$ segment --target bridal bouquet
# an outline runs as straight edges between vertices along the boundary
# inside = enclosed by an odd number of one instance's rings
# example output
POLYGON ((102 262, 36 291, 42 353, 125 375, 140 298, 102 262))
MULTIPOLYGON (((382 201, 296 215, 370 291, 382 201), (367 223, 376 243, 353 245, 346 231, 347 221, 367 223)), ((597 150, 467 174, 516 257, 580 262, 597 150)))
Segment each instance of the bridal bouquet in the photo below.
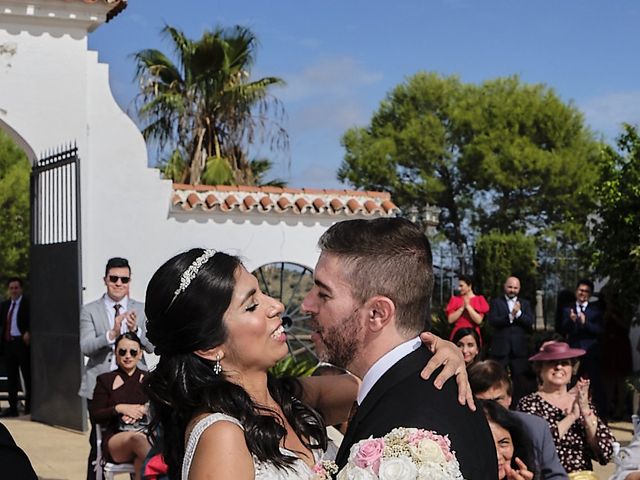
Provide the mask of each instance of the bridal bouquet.
MULTIPOLYGON (((337 475, 337 480, 418 480, 427 479, 440 480, 463 479, 460 468, 447 436, 438 435, 434 432, 416 428, 396 428, 382 438, 370 438, 359 442, 351 447, 348 463, 337 475)), ((314 468, 315 478, 321 480, 330 478, 337 468, 324 462, 314 468)))

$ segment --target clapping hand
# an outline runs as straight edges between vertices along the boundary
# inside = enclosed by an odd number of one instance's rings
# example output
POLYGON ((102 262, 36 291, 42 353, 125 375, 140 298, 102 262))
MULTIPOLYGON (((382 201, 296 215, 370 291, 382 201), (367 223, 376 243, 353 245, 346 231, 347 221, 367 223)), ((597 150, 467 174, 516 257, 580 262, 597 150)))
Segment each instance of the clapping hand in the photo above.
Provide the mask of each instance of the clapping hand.
POLYGON ((466 310, 470 305, 470 298, 466 296, 464 296, 463 299, 463 305, 466 310))
POLYGON ((534 476, 533 472, 529 471, 526 465, 517 457, 515 457, 515 462, 519 469, 513 469, 510 465, 506 464, 504 466, 507 479, 512 480, 532 480, 534 476))
POLYGON ((589 414, 591 411, 589 403, 589 391, 590 383, 589 379, 580 378, 577 383, 575 387, 576 395, 576 401, 579 407, 580 414, 585 415, 589 414))
POLYGON ((586 318, 585 313, 581 311, 577 316, 578 322, 582 325, 584 325, 586 322, 586 318))
POLYGON ((137 316, 135 311, 131 311, 126 313, 125 312, 125 316, 128 329, 131 332, 135 332, 137 329, 137 316))
POLYGON ((569 317, 571 321, 575 323, 578 318, 578 317, 574 309, 570 309, 569 317))
POLYGON ((110 337, 115 340, 120 334, 121 332, 121 328, 122 322, 125 318, 126 317, 126 313, 122 313, 124 314, 117 315, 114 320, 114 325, 112 330, 111 331, 110 337))

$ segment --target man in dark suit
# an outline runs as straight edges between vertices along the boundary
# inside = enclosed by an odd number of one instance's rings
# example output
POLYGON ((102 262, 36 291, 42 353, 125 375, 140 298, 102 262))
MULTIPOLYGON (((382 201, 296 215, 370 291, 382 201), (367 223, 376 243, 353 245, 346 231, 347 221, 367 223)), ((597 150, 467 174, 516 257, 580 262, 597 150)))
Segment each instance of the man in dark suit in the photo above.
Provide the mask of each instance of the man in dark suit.
POLYGON ((23 294, 23 284, 21 278, 13 277, 8 280, 8 287, 9 299, 0 305, 0 319, 3 325, 2 336, 2 347, 6 364, 9 401, 9 409, 2 412, 2 416, 18 417, 18 400, 19 374, 21 370, 25 385, 25 413, 30 414, 31 398, 30 340, 30 316, 29 301, 23 294))
MULTIPOLYGON (((541 478, 545 480, 558 479, 567 479, 568 475, 560 462, 548 422, 541 417, 527 413, 512 410, 512 414, 520 420, 534 448, 534 457, 537 465, 530 465, 529 468, 537 467, 541 478)), ((481 400, 494 400, 507 409, 512 406, 512 383, 506 370, 497 361, 491 360, 477 362, 469 367, 469 381, 474 395, 481 400)))
POLYGON ((562 324, 562 331, 567 337, 567 341, 571 347, 584 349, 586 353, 580 360, 579 375, 591 379, 592 397, 601 418, 606 418, 608 412, 606 394, 602 377, 601 354, 600 338, 604 331, 603 313, 596 302, 589 302, 594 289, 593 281, 586 279, 582 279, 577 282, 575 294, 575 303, 563 309, 562 324))
POLYGON ((500 363, 504 368, 509 370, 513 380, 516 402, 522 397, 535 389, 535 384, 530 387, 527 386, 527 374, 530 369, 528 358, 529 354, 529 341, 533 328, 534 314, 529 302, 525 299, 519 297, 520 289, 520 282, 517 277, 511 276, 504 283, 504 296, 492 299, 490 303, 490 310, 487 317, 489 324, 495 329, 491 340, 490 357, 500 363))
POLYGON ((432 258, 430 244, 422 231, 408 220, 399 218, 379 218, 372 220, 353 220, 336 223, 325 232, 319 242, 321 253, 314 274, 314 287, 305 298, 302 306, 312 317, 327 348, 328 361, 338 366, 344 367, 362 379, 357 400, 358 406, 341 445, 336 461, 341 468, 346 464, 351 445, 370 436, 381 437, 396 427, 414 427, 434 430, 440 434, 448 434, 465 478, 495 480, 497 476, 497 459, 492 435, 482 412, 472 411, 458 402, 457 391, 453 382, 447 382, 440 391, 432 380, 424 381, 419 374, 431 354, 418 338, 429 318, 429 306, 433 285, 432 258))

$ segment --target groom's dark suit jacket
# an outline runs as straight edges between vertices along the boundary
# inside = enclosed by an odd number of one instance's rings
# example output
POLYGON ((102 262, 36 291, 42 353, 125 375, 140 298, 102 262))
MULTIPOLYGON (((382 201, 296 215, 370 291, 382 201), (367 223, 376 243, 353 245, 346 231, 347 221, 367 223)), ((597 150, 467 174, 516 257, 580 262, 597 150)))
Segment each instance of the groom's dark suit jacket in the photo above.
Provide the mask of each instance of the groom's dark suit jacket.
POLYGON ((363 401, 349 426, 338 453, 336 462, 341 469, 346 464, 351 446, 355 443, 370 436, 382 437, 396 427, 414 427, 433 430, 440 434, 448 434, 461 467, 463 477, 468 480, 486 479, 494 480, 498 477, 496 453, 492 435, 481 408, 474 412, 459 404, 457 398, 457 387, 454 380, 447 381, 442 390, 437 390, 433 384, 434 374, 427 382, 418 375, 432 355, 425 347, 421 346, 391 367, 375 384, 363 401))

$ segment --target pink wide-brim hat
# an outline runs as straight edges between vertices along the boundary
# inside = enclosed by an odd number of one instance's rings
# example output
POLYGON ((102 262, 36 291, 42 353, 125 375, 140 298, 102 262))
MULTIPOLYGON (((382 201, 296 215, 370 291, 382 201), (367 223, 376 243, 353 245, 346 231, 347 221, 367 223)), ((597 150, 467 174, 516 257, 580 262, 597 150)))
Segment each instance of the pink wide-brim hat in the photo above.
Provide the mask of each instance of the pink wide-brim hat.
POLYGON ((528 359, 531 361, 543 361, 558 360, 576 358, 585 355, 586 351, 579 348, 571 348, 566 342, 550 342, 545 344, 539 352, 528 359))

